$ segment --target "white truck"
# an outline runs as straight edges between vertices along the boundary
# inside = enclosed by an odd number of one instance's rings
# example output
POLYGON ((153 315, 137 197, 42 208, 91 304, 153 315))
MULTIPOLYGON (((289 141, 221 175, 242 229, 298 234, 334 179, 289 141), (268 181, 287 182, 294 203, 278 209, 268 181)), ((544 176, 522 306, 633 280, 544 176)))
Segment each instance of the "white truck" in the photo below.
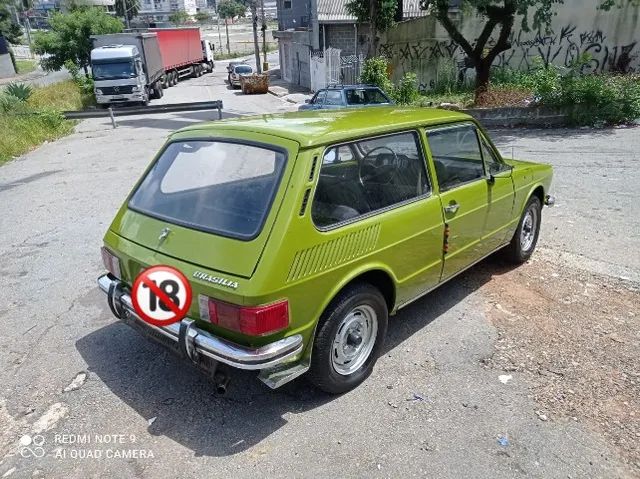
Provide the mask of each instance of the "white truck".
POLYGON ((156 33, 122 33, 116 34, 91 36, 94 48, 91 52, 91 64, 93 77, 95 85, 95 96, 98 104, 105 104, 135 102, 147 104, 151 98, 159 98, 163 96, 162 84, 164 73, 164 68, 156 33))

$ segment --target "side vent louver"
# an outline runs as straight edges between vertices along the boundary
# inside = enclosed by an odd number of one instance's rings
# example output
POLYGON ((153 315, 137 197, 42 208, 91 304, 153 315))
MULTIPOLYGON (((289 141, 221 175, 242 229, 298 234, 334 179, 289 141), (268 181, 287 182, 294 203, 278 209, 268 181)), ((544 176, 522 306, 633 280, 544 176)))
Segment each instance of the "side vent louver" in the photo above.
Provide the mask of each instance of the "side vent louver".
POLYGON ((311 189, 309 188, 305 191, 302 203, 300 208, 299 215, 299 216, 303 216, 305 213, 309 198, 311 189))
POLYGON ((340 265, 367 254, 374 250, 378 241, 380 230, 380 225, 376 224, 316 245, 310 248, 298 251, 295 256, 289 270, 287 282, 295 281, 340 265))
POLYGON ((311 182, 313 180, 317 164, 318 158, 316 155, 313 159, 309 176, 308 180, 311 182))

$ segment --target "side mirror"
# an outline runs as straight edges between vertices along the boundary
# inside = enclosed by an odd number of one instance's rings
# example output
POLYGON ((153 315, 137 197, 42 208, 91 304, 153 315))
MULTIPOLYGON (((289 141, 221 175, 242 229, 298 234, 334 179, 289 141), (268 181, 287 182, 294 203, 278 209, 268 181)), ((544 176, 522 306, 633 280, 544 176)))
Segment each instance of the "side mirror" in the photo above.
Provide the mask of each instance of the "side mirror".
POLYGON ((505 164, 503 169, 496 171, 490 171, 487 180, 487 182, 491 185, 495 184, 496 178, 507 178, 511 176, 513 168, 511 165, 507 165, 505 164))

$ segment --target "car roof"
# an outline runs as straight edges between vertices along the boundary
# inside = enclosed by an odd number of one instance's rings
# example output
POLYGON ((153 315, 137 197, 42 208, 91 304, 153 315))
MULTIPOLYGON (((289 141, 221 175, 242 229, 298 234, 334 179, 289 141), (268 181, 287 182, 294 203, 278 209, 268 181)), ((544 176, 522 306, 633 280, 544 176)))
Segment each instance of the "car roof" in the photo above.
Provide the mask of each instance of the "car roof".
POLYGON ((312 110, 242 117, 198 124, 184 128, 173 134, 188 138, 190 134, 200 137, 209 132, 219 135, 226 131, 244 131, 250 133, 254 132, 292 140, 300 144, 301 148, 344 142, 355 138, 378 135, 415 128, 422 126, 429 126, 473 119, 468 115, 460 112, 431 108, 387 106, 330 110, 312 110))
POLYGON ((333 84, 335 85, 330 85, 320 90, 329 90, 340 89, 338 90, 347 89, 375 89, 380 90, 380 88, 374 85, 366 84, 355 84, 347 85, 337 84, 333 84))

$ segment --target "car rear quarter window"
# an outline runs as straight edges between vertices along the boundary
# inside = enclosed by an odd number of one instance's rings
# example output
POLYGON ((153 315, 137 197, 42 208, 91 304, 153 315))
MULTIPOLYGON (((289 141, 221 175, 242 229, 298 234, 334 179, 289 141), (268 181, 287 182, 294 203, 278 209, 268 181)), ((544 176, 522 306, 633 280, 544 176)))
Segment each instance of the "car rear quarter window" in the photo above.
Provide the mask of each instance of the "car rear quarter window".
POLYGON ((357 89, 349 89, 345 90, 348 105, 357 105, 380 104, 388 103, 389 101, 380 90, 372 88, 361 88, 357 89))
POLYGON ((419 139, 416 132, 407 132, 357 141, 326 148, 312 207, 312 218, 317 227, 324 228, 356 219, 428 194, 430 189, 419 139))
POLYGON ((144 214, 195 229, 243 239, 251 239, 260 233, 278 187, 286 156, 283 152, 259 146, 233 142, 217 141, 185 141, 170 143, 134 192, 129 203, 129 207, 144 214))

